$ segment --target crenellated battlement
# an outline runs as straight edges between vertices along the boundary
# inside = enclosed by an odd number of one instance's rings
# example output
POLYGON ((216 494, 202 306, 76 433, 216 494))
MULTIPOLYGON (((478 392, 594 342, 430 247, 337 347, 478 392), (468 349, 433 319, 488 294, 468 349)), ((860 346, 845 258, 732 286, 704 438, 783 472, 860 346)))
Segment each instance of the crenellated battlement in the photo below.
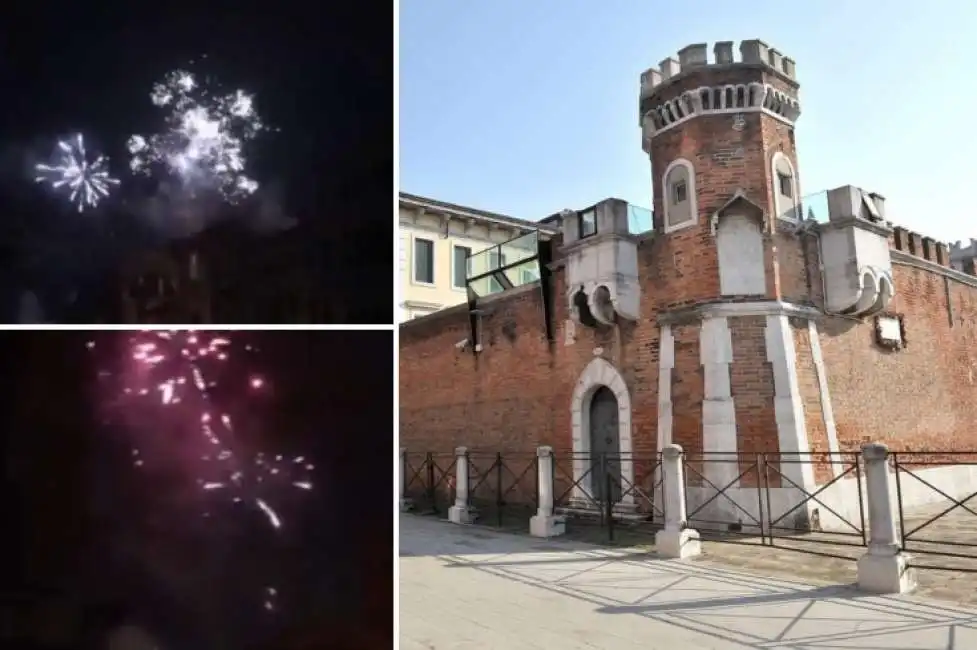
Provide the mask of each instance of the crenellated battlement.
POLYGON ((794 60, 758 39, 740 41, 738 58, 734 56, 734 41, 723 41, 715 43, 713 47, 713 59, 709 60, 707 43, 692 44, 683 48, 674 56, 662 60, 657 68, 650 68, 641 74, 641 95, 642 99, 654 93, 658 87, 689 71, 709 66, 762 66, 775 72, 796 84, 796 68, 794 60))
POLYGON ((890 249, 909 254, 945 267, 950 267, 950 253, 951 247, 944 243, 905 228, 900 226, 892 226, 892 233, 889 238, 890 249))
POLYGON ((687 46, 679 51, 677 57, 665 58, 658 67, 646 70, 640 77, 639 108, 639 124, 642 129, 643 148, 650 152, 651 141, 655 136, 699 116, 732 113, 760 112, 793 126, 800 114, 794 61, 757 39, 740 42, 740 58, 733 57, 734 44, 731 40, 714 44, 714 56, 711 62, 708 56, 708 44, 702 43, 687 46), (757 69, 775 73, 773 78, 758 73, 757 69))

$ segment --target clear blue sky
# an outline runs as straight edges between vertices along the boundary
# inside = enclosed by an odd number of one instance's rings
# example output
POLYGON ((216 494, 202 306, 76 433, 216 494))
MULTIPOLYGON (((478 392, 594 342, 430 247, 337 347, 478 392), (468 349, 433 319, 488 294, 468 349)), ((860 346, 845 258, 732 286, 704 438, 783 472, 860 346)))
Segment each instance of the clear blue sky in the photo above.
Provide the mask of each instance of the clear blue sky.
POLYGON ((722 40, 761 39, 796 60, 803 112, 797 126, 799 170, 804 195, 850 183, 887 196, 888 219, 943 241, 977 237, 977 207, 971 199, 977 163, 977 4, 953 0, 918 2, 776 2, 761 0, 752 3, 565 0, 400 0, 400 190, 529 219, 538 219, 564 208, 581 208, 611 195, 648 208, 651 204, 650 167, 641 147, 637 113, 639 73, 688 44, 722 40))

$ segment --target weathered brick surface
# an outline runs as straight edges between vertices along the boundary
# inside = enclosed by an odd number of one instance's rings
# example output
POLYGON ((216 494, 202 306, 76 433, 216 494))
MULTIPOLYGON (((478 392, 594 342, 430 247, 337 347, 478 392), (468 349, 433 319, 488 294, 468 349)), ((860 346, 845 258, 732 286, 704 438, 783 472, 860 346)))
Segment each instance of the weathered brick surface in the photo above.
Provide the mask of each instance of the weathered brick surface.
MULTIPOLYGON (((710 226, 711 215, 721 208, 737 190, 742 190, 748 198, 760 205, 766 205, 767 189, 761 121, 771 119, 757 114, 744 114, 744 128, 738 131, 731 128, 733 115, 710 115, 697 118, 680 127, 663 132, 655 138, 652 156, 652 178, 655 186, 654 208, 656 232, 664 233, 664 209, 661 185, 664 173, 669 164, 679 158, 685 158, 694 164, 699 222, 694 226, 681 229, 657 239, 655 246, 658 259, 672 261, 660 270, 668 285, 663 296, 664 307, 676 306, 712 298, 719 294, 719 273, 715 239, 710 226)), ((771 278, 771 261, 768 254, 766 275, 771 278)))
POLYGON ((672 373, 672 391, 673 414, 672 443, 681 445, 691 457, 703 453, 702 428, 702 409, 701 404, 704 397, 704 387, 703 370, 700 360, 700 350, 699 327, 695 325, 673 326, 675 367, 672 373))
MULTIPOLYGON (((730 368, 730 388, 734 402, 737 427, 737 451, 742 454, 739 472, 747 472, 740 481, 743 486, 756 485, 758 477, 755 471, 747 471, 756 461, 756 455, 764 452, 775 451, 779 448, 778 435, 774 411, 774 392, 773 371, 766 354, 765 335, 766 318, 761 315, 728 319, 733 351, 733 362, 730 368)), ((776 486, 778 482, 775 472, 770 478, 771 485, 776 486)))
MULTIPOLYGON (((771 225, 771 249, 769 253, 771 260, 768 269, 768 284, 773 284, 773 295, 793 302, 808 303, 812 300, 813 278, 818 277, 810 272, 810 237, 797 237, 792 224, 773 219, 771 225)), ((773 156, 778 152, 782 153, 791 161, 795 175, 794 186, 795 196, 802 196, 802 187, 792 127, 774 119, 763 118, 761 126, 765 167, 763 175, 766 201, 762 204, 772 206, 775 188, 770 178, 773 156)))
POLYGON ((977 429, 974 425, 977 411, 977 290, 953 281, 949 283, 954 324, 951 328, 943 278, 927 271, 896 265, 894 275, 897 292, 889 311, 904 315, 908 343, 902 351, 892 352, 881 349, 874 343, 874 324, 833 321, 821 328, 821 338, 840 446, 851 450, 868 441, 883 441, 895 449, 932 450, 977 449, 977 429))

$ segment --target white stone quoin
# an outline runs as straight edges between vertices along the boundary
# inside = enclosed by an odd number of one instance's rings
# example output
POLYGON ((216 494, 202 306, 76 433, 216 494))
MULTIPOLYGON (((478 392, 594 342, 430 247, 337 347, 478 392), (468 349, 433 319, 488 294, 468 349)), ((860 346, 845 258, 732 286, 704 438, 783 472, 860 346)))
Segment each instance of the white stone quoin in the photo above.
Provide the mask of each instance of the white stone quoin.
MULTIPOLYGON (((710 460, 704 468, 706 478, 720 488, 730 485, 738 477, 737 442, 735 405, 731 392, 730 365, 733 360, 732 341, 727 317, 710 317, 702 321, 700 332, 700 360, 703 370, 703 384, 704 396, 702 404, 703 450, 710 460)), ((717 506, 723 506, 717 499, 717 506)))
MULTIPOLYGON (((779 451, 786 462, 781 465, 781 474, 809 493, 815 491, 814 469, 812 463, 806 462, 809 458, 809 443, 796 363, 796 348, 788 316, 783 313, 766 316, 765 340, 766 354, 772 370, 774 385, 774 395, 775 417, 778 434, 779 451)), ((810 500, 805 507, 814 507, 810 500)))
POLYGON ((701 551, 700 535, 695 529, 687 528, 686 511, 685 485, 682 462, 683 450, 679 445, 671 444, 662 449, 662 465, 664 492, 665 527, 655 535, 656 552, 662 557, 682 559, 699 555, 701 551))
POLYGON ((449 521, 458 524, 471 524, 475 520, 468 504, 469 492, 469 461, 467 448, 459 446, 456 450, 456 493, 455 504, 449 508, 449 521))
POLYGON ((537 514, 530 519, 530 532, 532 536, 545 538, 558 536, 565 533, 566 517, 559 515, 554 515, 554 497, 553 490, 554 468, 553 449, 548 446, 542 446, 537 448, 538 468, 537 474, 539 499, 537 514))
POLYGON ((862 447, 866 483, 866 496, 868 509, 869 545, 866 553, 857 562, 857 583, 860 590, 873 593, 886 594, 893 593, 898 594, 911 592, 916 586, 915 570, 909 567, 910 556, 902 552, 897 535, 895 517, 895 506, 890 490, 891 479, 888 469, 888 449, 884 444, 874 443, 862 447))

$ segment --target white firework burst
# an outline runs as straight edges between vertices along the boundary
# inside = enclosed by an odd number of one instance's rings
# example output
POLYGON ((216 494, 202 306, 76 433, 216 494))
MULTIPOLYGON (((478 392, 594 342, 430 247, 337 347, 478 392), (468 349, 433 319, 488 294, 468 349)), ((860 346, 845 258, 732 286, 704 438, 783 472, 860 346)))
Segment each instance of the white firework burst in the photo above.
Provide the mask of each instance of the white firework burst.
POLYGON ((245 173, 246 159, 243 150, 245 144, 266 128, 254 108, 252 95, 240 90, 225 94, 214 93, 191 73, 183 69, 168 73, 163 80, 155 85, 150 95, 153 104, 167 112, 164 132, 148 136, 134 135, 129 138, 130 167, 133 173, 151 175, 161 170, 178 178, 191 190, 202 187, 217 190, 225 200, 233 202, 256 191, 259 184, 245 173))
POLYGON ((58 142, 58 163, 54 165, 39 164, 34 167, 37 174, 35 181, 41 183, 49 183, 56 191, 66 188, 70 191, 69 198, 76 205, 79 212, 89 208, 95 208, 101 200, 109 195, 112 187, 119 184, 118 179, 111 177, 107 168, 108 158, 100 154, 90 161, 87 154, 83 136, 77 134, 70 139, 58 142))

